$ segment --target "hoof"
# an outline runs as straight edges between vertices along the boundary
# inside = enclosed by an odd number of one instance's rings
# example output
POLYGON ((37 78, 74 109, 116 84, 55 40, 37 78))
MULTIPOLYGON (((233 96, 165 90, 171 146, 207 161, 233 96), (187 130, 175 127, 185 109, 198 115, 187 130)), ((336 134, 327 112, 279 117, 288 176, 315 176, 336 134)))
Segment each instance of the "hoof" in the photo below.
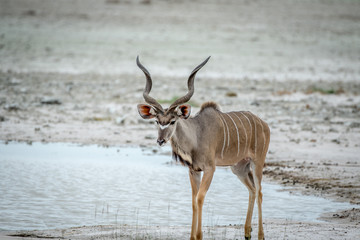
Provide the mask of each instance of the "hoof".
POLYGON ((245 235, 245 240, 250 240, 251 238, 251 236, 246 237, 245 235))

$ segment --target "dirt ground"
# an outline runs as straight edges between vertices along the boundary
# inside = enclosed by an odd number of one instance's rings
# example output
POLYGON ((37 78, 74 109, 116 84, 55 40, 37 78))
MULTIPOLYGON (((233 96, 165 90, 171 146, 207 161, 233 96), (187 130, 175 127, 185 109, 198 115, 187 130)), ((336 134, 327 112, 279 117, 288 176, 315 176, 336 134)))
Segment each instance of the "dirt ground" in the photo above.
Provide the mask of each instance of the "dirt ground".
MULTIPOLYGON (((0 239, 4 240, 29 239, 37 239, 41 238, 46 239, 54 238, 59 239, 77 239, 81 240, 92 239, 165 239, 189 239, 189 227, 183 227, 175 226, 171 227, 157 226, 153 227, 145 226, 126 226, 128 225, 112 226, 94 226, 42 231, 16 232, 12 232, 13 236, 2 236, 0 232, 0 239)), ((294 239, 298 240, 309 239, 317 239, 321 240, 336 239, 358 239, 360 236, 358 226, 352 225, 325 223, 310 223, 296 222, 277 220, 264 221, 264 229, 267 239, 294 239)), ((236 225, 228 226, 204 227, 204 239, 244 239, 243 226, 236 225)), ((253 231, 253 239, 257 239, 257 233, 253 231)), ((257 231, 257 225, 253 223, 253 229, 257 231)))
MULTIPOLYGON (((209 100, 218 102, 223 111, 248 110, 258 115, 268 123, 271 129, 271 143, 264 172, 266 181, 274 181, 291 187, 290 191, 297 191, 355 204, 353 209, 323 216, 329 223, 301 223, 269 221, 265 233, 272 239, 305 239, 310 237, 318 239, 359 239, 360 166, 360 1, 296 1, 286 0, 264 1, 213 0, 147 1, 113 0, 94 1, 76 0, 51 1, 43 0, 0 0, 0 139, 5 142, 14 141, 39 142, 67 142, 106 145, 133 145, 156 148, 156 128, 153 121, 144 121, 138 116, 136 105, 143 102, 142 95, 145 78, 134 62, 137 54, 153 76, 154 85, 151 95, 165 105, 186 92, 186 80, 191 70, 208 56, 212 56, 209 62, 197 75, 192 103, 194 115, 202 103, 209 100)), ((235 230, 231 227, 218 227, 216 239, 235 230)))

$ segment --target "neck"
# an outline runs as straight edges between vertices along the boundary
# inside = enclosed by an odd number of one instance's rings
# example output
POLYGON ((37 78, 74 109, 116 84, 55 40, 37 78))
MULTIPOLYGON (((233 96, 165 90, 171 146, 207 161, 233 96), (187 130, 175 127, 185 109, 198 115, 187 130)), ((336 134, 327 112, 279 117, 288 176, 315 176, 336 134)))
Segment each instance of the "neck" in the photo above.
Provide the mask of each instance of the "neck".
POLYGON ((171 139, 171 141, 176 143, 178 145, 192 147, 196 144, 196 129, 193 124, 193 119, 189 119, 185 120, 183 119, 179 119, 174 133, 171 139))
POLYGON ((182 162, 183 160, 186 164, 191 165, 192 163, 192 159, 191 155, 192 149, 196 147, 196 129, 194 128, 193 121, 192 119, 185 120, 181 119, 179 119, 177 123, 176 129, 174 134, 171 139, 171 143, 174 156, 180 160, 182 162))

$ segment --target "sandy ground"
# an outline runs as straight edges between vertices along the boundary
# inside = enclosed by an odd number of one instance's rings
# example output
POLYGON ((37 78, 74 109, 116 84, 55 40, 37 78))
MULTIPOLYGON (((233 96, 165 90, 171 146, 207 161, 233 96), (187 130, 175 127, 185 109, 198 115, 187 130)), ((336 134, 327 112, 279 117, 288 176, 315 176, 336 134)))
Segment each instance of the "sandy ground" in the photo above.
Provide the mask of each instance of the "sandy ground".
MULTIPOLYGON (((129 226, 125 225, 115 226, 95 226, 43 231, 35 231, 12 233, 18 237, 0 236, 0 239, 6 240, 23 239, 36 239, 41 238, 48 239, 52 238, 61 239, 138 239, 189 239, 189 227, 167 227, 157 226, 153 227, 143 226, 129 226)), ((321 240, 338 239, 359 239, 360 235, 358 226, 354 225, 319 223, 312 223, 294 222, 274 220, 264 221, 264 229, 267 239, 317 239, 321 240)), ((204 227, 204 239, 244 239, 243 226, 235 225, 237 226, 226 226, 204 227)), ((253 224, 253 238, 257 240, 257 225, 253 224)))
MULTIPOLYGON (((49 142, 68 142, 105 145, 139 145, 143 147, 156 147, 156 128, 153 122, 144 121, 137 115, 136 104, 143 102, 142 93, 145 81, 142 73, 135 65, 135 57, 140 54, 142 62, 151 72, 154 82, 152 95, 165 105, 186 92, 186 79, 193 68, 208 56, 212 56, 211 60, 198 74, 195 93, 191 101, 194 115, 203 102, 210 100, 218 102, 224 111, 237 110, 250 110, 269 123, 272 134, 264 181, 273 181, 291 186, 291 190, 357 204, 346 212, 332 213, 324 217, 329 223, 305 223, 268 221, 265 235, 272 239, 330 239, 359 239, 360 169, 360 3, 356 1, 293 1, 287 0, 265 1, 146 1, 107 0, 101 1, 70 0, 58 1, 34 0, 0 1, 0 139, 4 141, 49 142)), ((219 233, 213 238, 220 239, 223 233, 240 232, 232 227, 220 227, 210 230, 219 233)), ((188 229, 175 228, 166 234, 187 234, 188 229)), ((142 231, 159 239, 155 229, 146 229, 142 231)), ((180 238, 185 235, 176 235, 169 238, 180 238)), ((125 239, 132 235, 124 233, 125 239)), ((59 236, 56 231, 50 236, 59 236)), ((75 239, 77 235, 68 235, 75 239)))

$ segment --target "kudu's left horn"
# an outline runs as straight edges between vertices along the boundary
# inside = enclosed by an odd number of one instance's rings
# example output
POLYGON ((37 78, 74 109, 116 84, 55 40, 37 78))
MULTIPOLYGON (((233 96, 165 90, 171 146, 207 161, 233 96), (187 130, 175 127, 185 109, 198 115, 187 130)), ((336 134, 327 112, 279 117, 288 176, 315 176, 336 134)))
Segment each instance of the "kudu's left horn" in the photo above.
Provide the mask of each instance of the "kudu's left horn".
POLYGON ((175 109, 176 107, 184 103, 188 102, 194 93, 194 81, 196 73, 207 63, 211 56, 210 56, 206 59, 193 70, 188 79, 188 93, 182 97, 178 99, 173 103, 171 105, 167 111, 175 109))

